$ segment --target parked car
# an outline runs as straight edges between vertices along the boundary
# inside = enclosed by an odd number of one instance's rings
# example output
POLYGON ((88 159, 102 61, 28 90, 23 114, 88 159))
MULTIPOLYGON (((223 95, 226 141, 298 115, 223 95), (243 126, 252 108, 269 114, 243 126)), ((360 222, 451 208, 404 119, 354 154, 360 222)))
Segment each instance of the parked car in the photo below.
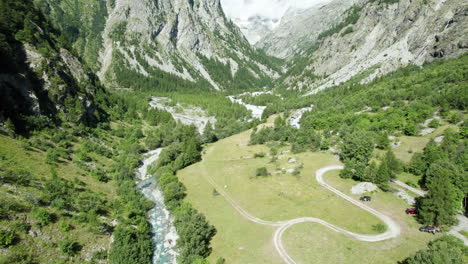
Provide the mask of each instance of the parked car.
POLYGON ((359 198, 361 199, 359 200, 364 201, 371 201, 371 197, 369 196, 363 196, 359 198))
POLYGON ((406 214, 417 214, 417 209, 415 208, 408 208, 405 210, 406 214))
POLYGON ((424 227, 420 227, 419 230, 419 231, 424 232, 426 232, 434 234, 437 232, 441 232, 440 231, 438 228, 431 226, 422 226, 424 227))

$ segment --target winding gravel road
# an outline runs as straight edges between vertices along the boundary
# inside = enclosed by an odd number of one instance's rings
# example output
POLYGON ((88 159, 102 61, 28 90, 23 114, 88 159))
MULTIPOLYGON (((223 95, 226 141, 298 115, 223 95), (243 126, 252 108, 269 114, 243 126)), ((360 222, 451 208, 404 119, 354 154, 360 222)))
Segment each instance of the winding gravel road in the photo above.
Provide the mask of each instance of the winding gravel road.
POLYGON ((426 192, 419 189, 414 188, 400 181, 393 179, 392 178, 392 182, 400 186, 401 187, 405 188, 410 191, 421 196, 427 195, 426 194, 426 192))
POLYGON ((333 230, 333 231, 341 233, 349 237, 362 241, 373 242, 380 241, 397 237, 400 233, 400 226, 389 217, 343 193, 332 187, 323 180, 323 176, 327 171, 343 169, 343 166, 330 166, 316 170, 316 179, 319 184, 341 197, 359 207, 371 213, 383 221, 388 227, 387 231, 385 233, 374 235, 369 235, 357 234, 346 230, 318 218, 306 217, 283 221, 268 221, 260 219, 250 214, 237 203, 232 197, 216 184, 212 178, 206 175, 205 178, 230 204, 245 218, 253 222, 264 225, 279 227, 276 231, 273 238, 274 245, 283 261, 288 264, 297 264, 294 260, 287 252, 283 245, 282 236, 287 229, 296 224, 307 222, 311 222, 318 223, 333 230))

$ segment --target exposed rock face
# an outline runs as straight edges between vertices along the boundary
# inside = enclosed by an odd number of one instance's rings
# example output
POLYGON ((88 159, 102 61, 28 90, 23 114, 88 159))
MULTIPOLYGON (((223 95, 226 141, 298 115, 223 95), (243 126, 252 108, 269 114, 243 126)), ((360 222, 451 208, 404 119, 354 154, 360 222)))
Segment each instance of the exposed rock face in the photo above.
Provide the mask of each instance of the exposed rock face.
POLYGON ((335 1, 322 3, 313 6, 307 9, 299 9, 295 8, 289 9, 283 17, 279 26, 264 36, 256 45, 258 47, 266 51, 269 55, 282 58, 288 58, 315 44, 320 33, 332 27, 343 19, 343 13, 354 4, 363 1, 357 0, 333 0, 335 1))
POLYGON ((79 60, 69 51, 61 47, 49 33, 38 26, 43 37, 54 44, 46 49, 37 47, 35 43, 15 43, 12 47, 12 56, 5 57, 5 63, 11 67, 0 72, 0 124, 9 119, 13 121, 18 132, 26 131, 40 125, 63 121, 62 117, 74 123, 80 122, 90 126, 99 119, 96 115, 99 110, 94 101, 94 94, 100 87, 96 86, 92 79, 93 75, 87 72, 79 60))
POLYGON ((146 77, 152 69, 157 69, 191 81, 199 79, 205 79, 216 89, 223 89, 223 84, 213 80, 208 68, 202 62, 202 57, 213 59, 230 67, 232 74, 236 74, 238 67, 243 67, 259 78, 266 75, 275 74, 251 56, 255 52, 241 34, 238 28, 225 18, 219 0, 205 0, 195 1, 177 0, 173 1, 167 0, 154 1, 150 0, 116 0, 114 6, 108 5, 109 14, 104 31, 104 47, 101 53, 101 69, 99 73, 100 78, 109 82, 115 81, 114 64, 123 62, 131 69, 146 77), (122 61, 115 59, 120 57, 122 61))
POLYGON ((400 0, 399 3, 391 4, 366 3, 361 12, 357 23, 344 28, 339 32, 325 39, 309 59, 308 65, 303 72, 286 78, 286 83, 290 84, 291 88, 306 88, 314 92, 348 80, 357 75, 364 72, 361 82, 367 82, 378 76, 409 64, 421 65, 425 62, 440 58, 447 58, 456 57, 466 52, 468 46, 467 37, 468 33, 467 4, 457 0, 400 0), (309 78, 311 72, 324 78, 318 81, 309 78), (346 29, 352 26, 352 30, 346 29))

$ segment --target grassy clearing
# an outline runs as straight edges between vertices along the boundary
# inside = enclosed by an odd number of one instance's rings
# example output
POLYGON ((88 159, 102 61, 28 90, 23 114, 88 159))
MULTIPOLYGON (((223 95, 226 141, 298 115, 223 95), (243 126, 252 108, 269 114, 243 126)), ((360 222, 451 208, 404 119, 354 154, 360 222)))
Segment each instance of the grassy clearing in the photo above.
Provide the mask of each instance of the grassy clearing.
MULTIPOLYGON (((6 219, 0 221, 0 226, 7 227, 11 226, 19 221, 31 224, 31 232, 38 235, 27 235, 24 233, 17 233, 20 239, 20 243, 11 247, 19 247, 26 246, 37 258, 40 263, 53 263, 50 261, 66 261, 67 257, 60 253, 58 247, 58 242, 65 239, 78 242, 83 248, 74 259, 82 262, 86 258, 90 257, 99 247, 106 249, 110 244, 110 236, 101 234, 95 227, 92 227, 85 223, 80 223, 75 220, 72 215, 66 216, 54 209, 48 208, 49 212, 59 217, 61 221, 54 221, 48 225, 43 227, 39 227, 35 224, 36 220, 27 213, 18 213, 13 221, 6 219), (60 222, 67 222, 70 226, 70 230, 66 232, 60 231, 60 222)), ((51 174, 50 165, 46 164, 46 154, 39 150, 24 150, 18 141, 0 134, 0 156, 5 159, 2 164, 14 169, 19 168, 24 169, 32 173, 35 182, 49 178, 51 174)), ((77 180, 84 182, 86 188, 94 192, 112 199, 116 196, 115 189, 112 184, 99 182, 88 176, 72 162, 61 160, 57 165, 56 170, 59 177, 72 181, 77 180)), ((0 186, 0 198, 2 201, 13 200, 25 205, 29 204, 40 197, 41 193, 36 187, 13 186, 6 184, 0 186)))
MULTIPOLYGON (((407 215, 403 212, 408 206, 405 202, 399 199, 391 193, 386 193, 378 191, 372 194, 372 201, 368 205, 390 216, 402 226, 401 234, 398 238, 387 241, 373 243, 369 243, 357 241, 312 223, 306 223, 294 226, 287 230, 283 238, 286 248, 293 258, 300 263, 328 263, 332 262, 339 263, 395 263, 402 260, 416 251, 425 247, 428 242, 438 237, 425 233, 418 232, 419 225, 412 216, 407 215)), ((351 196, 350 189, 356 182, 352 180, 346 180, 339 178, 338 172, 330 172, 325 175, 326 181, 339 190, 351 196)), ((354 195, 357 200, 358 196, 354 195)))
MULTIPOLYGON (((401 141, 401 145, 393 149, 396 157, 401 160, 408 163, 415 152, 421 152, 430 140, 439 136, 443 134, 446 129, 450 128, 458 130, 458 126, 447 124, 439 127, 433 132, 427 135, 423 136, 404 136, 398 137, 397 141, 401 141)), ((380 153, 378 150, 376 153, 380 153)))
POLYGON ((371 226, 381 223, 376 217, 360 209, 332 193, 318 184, 315 179, 315 170, 325 166, 339 164, 338 158, 328 153, 304 153, 296 155, 291 153, 279 154, 277 162, 270 162, 271 156, 266 156, 262 158, 253 158, 256 153, 270 153, 269 148, 263 145, 253 146, 248 146, 250 132, 244 132, 206 147, 203 156, 203 161, 178 172, 178 176, 187 188, 188 201, 204 214, 210 222, 217 228, 218 232, 212 243, 213 253, 210 258, 214 261, 219 257, 225 257, 228 263, 281 263, 272 244, 273 228, 262 226, 244 219, 235 210, 222 196, 213 196, 213 187, 207 182, 205 177, 211 177, 216 183, 233 197, 246 211, 259 218, 272 221, 287 220, 304 216, 317 217, 344 228, 355 232, 371 234, 379 233, 371 226), (301 162, 305 165, 300 174, 295 176, 290 173, 281 173, 280 171, 298 167, 301 162), (265 167, 272 175, 265 177, 255 177, 255 170, 260 167, 265 167), (291 157, 297 158, 297 163, 288 162, 291 157))
MULTIPOLYGON (((9 160, 21 164, 21 168, 28 170, 36 177, 46 178, 50 176, 50 165, 46 164, 45 160, 46 156, 45 152, 36 149, 30 150, 24 150, 18 141, 3 135, 0 135, 0 155, 4 156, 9 160)), ((108 198, 112 199, 116 198, 115 187, 108 183, 98 182, 91 177, 86 175, 84 171, 79 168, 73 163, 69 161, 61 160, 56 169, 58 175, 63 178, 72 181, 76 178, 84 182, 91 191, 105 194, 108 198)), ((110 162, 106 158, 93 153, 92 155, 98 159, 106 162, 106 163, 110 162)))

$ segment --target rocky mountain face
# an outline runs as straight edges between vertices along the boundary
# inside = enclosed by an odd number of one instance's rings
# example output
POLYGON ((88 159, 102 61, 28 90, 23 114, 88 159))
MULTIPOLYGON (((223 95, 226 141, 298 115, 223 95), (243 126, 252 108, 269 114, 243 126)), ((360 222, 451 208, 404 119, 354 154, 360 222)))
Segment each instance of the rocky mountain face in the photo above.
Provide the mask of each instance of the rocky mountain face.
POLYGON ((468 8, 466 2, 458 0, 402 0, 398 1, 367 1, 363 5, 353 9, 343 23, 321 34, 322 39, 318 48, 296 59, 303 67, 292 72, 283 78, 283 85, 293 89, 304 89, 313 93, 317 91, 354 78, 361 82, 367 82, 381 75, 410 64, 419 65, 436 59, 456 57, 466 52, 468 48, 468 8))
POLYGON ((348 10, 352 5, 364 1, 360 0, 335 0, 333 1, 320 3, 306 9, 290 8, 283 17, 279 26, 270 31, 261 38, 254 46, 265 50, 269 55, 281 58, 289 58, 307 49, 315 44, 320 33, 340 23, 346 10, 348 10))
POLYGON ((277 73, 270 68, 267 57, 250 46, 237 27, 227 20, 221 7, 219 0, 119 0, 107 1, 105 6, 100 5, 94 11, 83 8, 71 9, 66 3, 75 3, 79 7, 87 6, 91 8, 97 5, 95 1, 85 0, 70 1, 65 0, 57 2, 50 0, 37 0, 58 26, 64 29, 73 28, 70 21, 59 20, 60 14, 72 14, 78 10, 83 15, 80 21, 84 26, 85 32, 79 33, 74 45, 98 54, 92 63, 102 81, 113 86, 127 88, 134 83, 126 80, 146 79, 144 86, 150 86, 156 76, 162 79, 180 79, 219 90, 234 87, 237 79, 248 80, 243 82, 246 86, 256 83, 264 83, 277 73), (101 36, 99 47, 93 37, 96 32, 101 36), (218 75, 222 75, 231 80, 221 81, 218 75))

